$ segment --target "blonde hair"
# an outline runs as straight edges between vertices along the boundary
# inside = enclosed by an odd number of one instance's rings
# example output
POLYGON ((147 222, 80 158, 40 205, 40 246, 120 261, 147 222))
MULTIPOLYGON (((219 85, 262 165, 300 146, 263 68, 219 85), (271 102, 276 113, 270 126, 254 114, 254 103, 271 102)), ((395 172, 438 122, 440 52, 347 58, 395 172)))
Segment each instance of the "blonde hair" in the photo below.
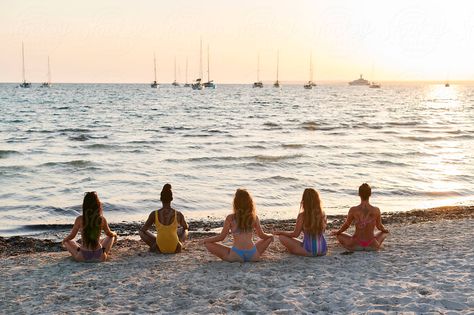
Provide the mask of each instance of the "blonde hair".
POLYGON ((324 217, 321 205, 320 197, 317 191, 311 188, 308 188, 304 190, 300 206, 300 210, 303 214, 303 230, 304 232, 314 236, 323 233, 324 222, 323 221, 324 217))
POLYGON ((253 225, 256 219, 256 211, 254 203, 250 194, 244 189, 237 189, 234 197, 233 204, 233 211, 235 219, 237 226, 240 231, 247 232, 252 231, 253 225))

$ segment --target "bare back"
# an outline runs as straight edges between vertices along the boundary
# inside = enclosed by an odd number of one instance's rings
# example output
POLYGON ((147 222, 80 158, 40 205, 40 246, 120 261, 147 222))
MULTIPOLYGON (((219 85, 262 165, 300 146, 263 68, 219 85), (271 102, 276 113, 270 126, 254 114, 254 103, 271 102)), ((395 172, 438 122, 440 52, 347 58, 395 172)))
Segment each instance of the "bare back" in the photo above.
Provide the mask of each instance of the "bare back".
POLYGON ((368 203, 363 203, 351 208, 349 212, 352 212, 353 220, 355 227, 355 231, 354 236, 360 239, 368 240, 374 238, 374 231, 380 218, 380 209, 371 205, 368 203))

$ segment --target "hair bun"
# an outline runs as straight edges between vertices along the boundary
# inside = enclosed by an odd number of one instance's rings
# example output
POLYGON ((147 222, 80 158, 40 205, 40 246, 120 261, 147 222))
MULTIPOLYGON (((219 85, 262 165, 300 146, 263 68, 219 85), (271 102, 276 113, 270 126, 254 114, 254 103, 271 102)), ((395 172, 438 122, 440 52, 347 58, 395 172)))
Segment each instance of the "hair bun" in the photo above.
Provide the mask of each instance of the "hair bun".
POLYGON ((170 184, 168 183, 164 185, 162 190, 161 193, 160 200, 164 202, 171 202, 173 199, 172 188, 170 184))

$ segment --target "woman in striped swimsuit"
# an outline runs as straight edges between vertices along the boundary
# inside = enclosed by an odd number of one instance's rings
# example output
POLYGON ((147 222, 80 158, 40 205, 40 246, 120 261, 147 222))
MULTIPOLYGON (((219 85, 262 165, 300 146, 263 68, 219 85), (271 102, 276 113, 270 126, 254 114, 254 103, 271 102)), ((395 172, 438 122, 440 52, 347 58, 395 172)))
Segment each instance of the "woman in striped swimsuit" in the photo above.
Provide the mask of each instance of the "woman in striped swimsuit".
POLYGON ((325 230, 327 221, 326 216, 321 207, 321 201, 318 193, 313 188, 308 188, 304 190, 300 206, 300 212, 298 215, 294 231, 290 232, 280 231, 275 231, 273 235, 279 235, 279 240, 288 250, 292 254, 304 256, 322 256, 326 254, 327 250, 327 244, 323 234, 325 230), (303 241, 297 239, 303 230, 303 241))

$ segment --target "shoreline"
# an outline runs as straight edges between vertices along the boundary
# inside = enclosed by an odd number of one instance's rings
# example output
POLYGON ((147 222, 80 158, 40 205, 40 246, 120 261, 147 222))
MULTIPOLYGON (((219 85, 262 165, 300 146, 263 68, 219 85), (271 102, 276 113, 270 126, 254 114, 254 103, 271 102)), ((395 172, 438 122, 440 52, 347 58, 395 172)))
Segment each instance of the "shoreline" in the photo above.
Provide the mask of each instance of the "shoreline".
MULTIPOLYGON (((66 251, 61 248, 61 239, 72 229, 72 224, 59 225, 51 225, 54 229, 43 234, 43 237, 29 236, 22 236, 0 237, 0 258, 3 257, 46 252, 59 252, 66 251)), ((389 227, 392 225, 403 225, 437 221, 442 220, 453 220, 474 219, 474 206, 445 206, 434 208, 424 209, 420 210, 416 209, 404 212, 386 212, 382 213, 382 220, 383 224, 389 227)), ((110 229, 118 233, 119 237, 117 242, 112 249, 126 247, 134 245, 139 246, 142 242, 138 240, 138 231, 144 222, 133 222, 131 223, 116 223, 110 224, 110 229)), ((197 220, 199 221, 188 221, 190 227, 188 240, 190 241, 213 235, 222 227, 223 221, 217 221, 197 220)), ((280 220, 274 219, 266 219, 261 221, 263 229, 270 232, 274 230, 292 230, 295 223, 295 219, 280 220)), ((328 215, 328 219, 327 232, 342 225, 345 219, 346 215, 328 215)))

